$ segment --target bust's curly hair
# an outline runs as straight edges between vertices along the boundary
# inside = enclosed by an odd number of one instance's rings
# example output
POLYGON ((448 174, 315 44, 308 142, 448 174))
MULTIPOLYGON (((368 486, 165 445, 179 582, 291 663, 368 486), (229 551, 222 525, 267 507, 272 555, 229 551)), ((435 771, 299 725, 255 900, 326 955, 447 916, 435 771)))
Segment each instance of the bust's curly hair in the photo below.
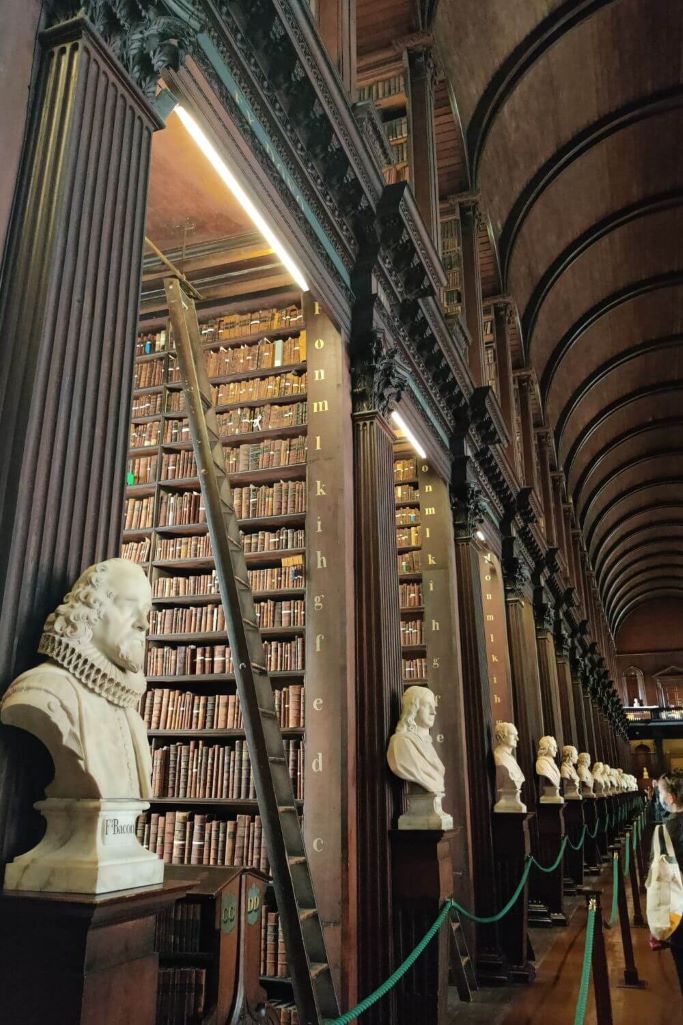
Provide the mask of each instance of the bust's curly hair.
POLYGON ((506 743, 508 729, 511 727, 516 730, 515 724, 499 720, 495 723, 494 734, 494 739, 497 744, 502 744, 506 743))
POLYGON ((419 710, 424 690, 429 692, 429 688, 415 685, 407 688, 403 695, 402 701, 401 714, 395 730, 397 734, 408 732, 415 732, 417 728, 416 721, 416 716, 419 710))
POLYGON ((540 738, 538 746, 538 756, 544 756, 553 757, 550 753, 551 744, 556 743, 555 738, 549 735, 547 735, 540 738))
POLYGON ((578 752, 574 745, 566 745, 562 747, 562 757, 564 761, 564 759, 572 756, 572 752, 576 752, 578 758, 578 752))
POLYGON ((82 573, 57 609, 47 617, 43 632, 76 640, 88 641, 92 638, 93 627, 102 616, 106 602, 114 596, 110 582, 111 572, 115 564, 137 565, 125 559, 112 559, 91 566, 82 573))

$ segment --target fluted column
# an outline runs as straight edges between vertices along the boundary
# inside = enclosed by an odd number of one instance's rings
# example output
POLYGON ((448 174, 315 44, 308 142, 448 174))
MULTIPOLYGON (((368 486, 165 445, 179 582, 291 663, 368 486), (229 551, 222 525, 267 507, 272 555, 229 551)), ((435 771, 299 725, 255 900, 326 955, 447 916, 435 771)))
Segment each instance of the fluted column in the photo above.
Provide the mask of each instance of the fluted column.
POLYGON ((543 588, 536 588, 534 607, 536 622, 536 641, 545 732, 555 737, 559 746, 562 747, 564 734, 560 703, 553 633, 553 620, 550 608, 542 595, 543 588))
MULTIPOLYGON (((492 731, 491 701, 484 627, 479 556, 473 544, 474 531, 482 517, 480 491, 469 475, 470 460, 467 455, 455 455, 451 492, 454 521, 456 567, 465 723, 468 763, 473 860, 472 864, 476 915, 488 916, 496 912, 496 886, 492 826, 492 807, 495 799, 491 749, 492 731)), ((478 974, 482 979, 504 981, 507 976, 500 948, 497 925, 477 927, 474 957, 478 974)))
POLYGON ((439 225, 439 204, 436 141, 434 123, 434 95, 436 79, 436 68, 431 48, 408 51, 408 72, 410 96, 411 135, 410 142, 412 154, 411 165, 411 179, 418 208, 435 246, 440 250, 439 225))
POLYGON ((477 201, 472 199, 461 203, 460 212, 462 255, 464 317, 470 337, 468 356, 470 372, 476 386, 486 385, 482 301, 478 235, 481 215, 477 201))
MULTIPOLYGON (((388 771, 386 761, 387 742, 398 719, 402 694, 399 601, 395 520, 393 457, 393 435, 384 415, 387 407, 374 389, 375 376, 385 359, 378 341, 352 365, 353 393, 356 650, 357 781, 358 916, 359 920, 358 993, 370 993, 394 970, 393 945, 392 876, 389 834, 400 799, 400 783, 388 771)), ((394 1000, 390 995, 367 1012, 369 1023, 384 1025, 394 1021, 394 1000)))
POLYGON ((557 616, 555 626, 554 643, 561 717, 563 730, 564 744, 579 745, 578 730, 569 657, 569 640, 560 616, 557 616))
MULTIPOLYGON (((0 300, 0 578, 0 690, 32 661, 43 621, 85 566, 119 552, 151 138, 161 124, 149 102, 164 61, 178 65, 182 24, 170 18, 161 24, 158 8, 136 7, 123 27, 107 3, 84 5, 102 19, 99 31, 125 59, 132 36, 136 40, 138 81, 134 82, 82 14, 46 30, 40 37, 41 64, 11 225, 0 300), (156 64, 145 51, 146 41, 154 31, 158 35, 148 46, 158 48, 156 64)), ((34 779, 34 750, 27 735, 3 729, 0 750, 2 856, 5 861, 35 841, 23 811, 38 796, 46 779, 34 779)))

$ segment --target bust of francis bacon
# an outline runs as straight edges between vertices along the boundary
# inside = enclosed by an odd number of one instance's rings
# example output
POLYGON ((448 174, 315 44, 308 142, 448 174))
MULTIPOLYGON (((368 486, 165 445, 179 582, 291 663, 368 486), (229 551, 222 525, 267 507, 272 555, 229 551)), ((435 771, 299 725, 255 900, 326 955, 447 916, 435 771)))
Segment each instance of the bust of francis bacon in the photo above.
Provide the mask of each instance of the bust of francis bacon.
POLYGON ((151 588, 141 567, 122 559, 112 559, 89 567, 78 579, 57 609, 47 618, 38 650, 47 660, 15 679, 3 698, 0 713, 3 722, 29 731, 46 746, 54 762, 55 774, 45 793, 51 798, 94 799, 144 799, 150 796, 151 761, 146 731, 137 709, 147 684, 143 673, 146 629, 151 603, 151 588))

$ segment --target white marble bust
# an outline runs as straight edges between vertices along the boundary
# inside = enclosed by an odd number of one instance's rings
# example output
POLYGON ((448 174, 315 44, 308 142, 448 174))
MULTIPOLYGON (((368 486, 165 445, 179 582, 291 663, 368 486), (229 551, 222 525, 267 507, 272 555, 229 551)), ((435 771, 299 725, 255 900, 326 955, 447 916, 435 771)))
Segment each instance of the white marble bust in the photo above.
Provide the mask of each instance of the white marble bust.
POLYGON ((549 803, 560 804, 564 803, 559 791, 561 779, 560 771, 556 763, 556 758, 558 749, 556 739, 551 736, 544 736, 539 741, 536 764, 536 772, 540 778, 541 790, 540 803, 549 803))
POLYGON ((594 783, 594 791, 597 796, 605 796, 608 786, 607 782, 604 775, 604 764, 597 760, 593 765, 592 772, 594 783))
POLYGON ((147 686, 143 673, 146 629, 151 603, 151 589, 143 570, 137 564, 118 558, 90 567, 83 573, 57 610, 47 618, 38 651, 48 659, 14 680, 3 698, 0 715, 3 722, 32 732, 47 747, 55 766, 55 776, 45 791, 49 797, 78 798, 146 798, 150 797, 151 761, 146 729, 137 709, 147 686))
POLYGON ((521 788, 525 778, 519 766, 514 753, 518 744, 518 732, 514 724, 498 721, 495 728, 495 744, 493 752, 496 769, 496 784, 497 800, 493 810, 497 813, 509 813, 514 812, 523 813, 527 811, 526 805, 520 799, 521 788))
POLYGON ((442 811, 441 805, 445 789, 445 768, 434 748, 430 732, 435 720, 436 704, 434 693, 428 687, 410 686, 404 692, 400 719, 389 742, 387 760, 391 771, 409 784, 407 797, 408 811, 399 820, 399 829, 452 829, 452 817, 442 811))
POLYGON ((576 766, 578 762, 578 751, 573 745, 565 745, 562 749, 562 762, 560 768, 560 773, 563 784, 563 794, 565 799, 574 800, 581 800, 580 787, 580 781, 576 766))
POLYGON ((603 763, 603 777, 605 789, 606 792, 613 793, 615 788, 614 785, 613 774, 612 776, 613 771, 608 763, 603 763))
POLYGON ((46 789, 47 799, 36 805, 48 821, 46 833, 40 844, 7 867, 6 884, 11 888, 103 892, 163 880, 163 864, 140 846, 135 838, 135 822, 151 792, 151 760, 145 727, 137 709, 146 687, 144 668, 145 637, 151 602, 151 587, 140 565, 121 559, 112 559, 87 568, 60 605, 47 619, 38 649, 47 659, 12 682, 1 703, 0 717, 4 723, 29 731, 45 745, 54 763, 54 777, 46 789))
POLYGON ((593 776, 590 770, 591 757, 589 752, 584 752, 578 754, 577 768, 577 772, 581 785, 581 792, 584 797, 591 796, 595 796, 593 792, 594 783, 593 776))

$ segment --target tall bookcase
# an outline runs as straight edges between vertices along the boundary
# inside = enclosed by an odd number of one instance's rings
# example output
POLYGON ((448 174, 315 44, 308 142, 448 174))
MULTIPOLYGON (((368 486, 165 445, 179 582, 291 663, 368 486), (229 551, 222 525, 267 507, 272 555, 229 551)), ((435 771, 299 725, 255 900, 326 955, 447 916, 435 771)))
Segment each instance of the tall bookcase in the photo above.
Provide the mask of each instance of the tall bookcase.
POLYGON ((384 124, 385 132, 393 153, 393 162, 383 170, 387 184, 411 180, 410 110, 409 83, 407 63, 404 55, 399 57, 375 70, 359 74, 359 100, 372 101, 376 106, 384 124))
MULTIPOLYGON (((150 811, 137 823, 140 840, 171 864, 247 865, 267 872, 268 866, 212 555, 180 378, 168 325, 157 320, 138 337, 122 555, 140 563, 149 575, 153 596, 146 668, 149 688, 141 710, 148 728, 153 760, 153 795, 150 811)), ((252 585, 296 797, 303 813, 306 631, 306 515, 309 504, 307 473, 307 339, 301 297, 292 296, 272 309, 227 308, 199 320, 252 585)), ((285 1023, 295 1019, 286 993, 287 973, 281 949, 273 1009, 285 1023)))
POLYGON ((400 602, 402 671, 404 686, 427 683, 426 649, 424 635, 424 611, 422 569, 422 532, 418 478, 417 457, 404 445, 397 443, 395 447, 394 472, 394 481, 396 512, 396 534, 398 554, 398 571, 400 602))

